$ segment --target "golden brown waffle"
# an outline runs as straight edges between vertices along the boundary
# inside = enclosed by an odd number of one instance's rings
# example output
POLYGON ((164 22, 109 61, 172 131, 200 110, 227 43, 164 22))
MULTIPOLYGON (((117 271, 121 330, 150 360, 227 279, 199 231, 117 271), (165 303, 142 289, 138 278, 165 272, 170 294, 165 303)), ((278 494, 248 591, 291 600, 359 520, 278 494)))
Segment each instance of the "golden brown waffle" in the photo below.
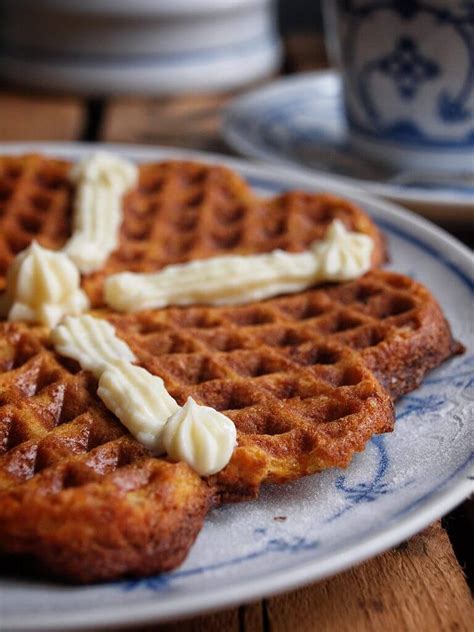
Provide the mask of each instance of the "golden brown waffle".
MULTIPOLYGON (((154 271, 168 264, 225 253, 264 252, 279 248, 291 251, 303 250, 313 241, 322 237, 333 219, 340 218, 349 229, 366 233, 374 239, 373 266, 379 266, 386 257, 382 235, 365 213, 349 202, 328 194, 315 195, 298 192, 284 194, 268 201, 258 198, 238 175, 224 167, 194 163, 172 161, 140 166, 139 186, 125 198, 119 248, 110 257, 101 271, 85 278, 84 286, 96 305, 101 303, 103 276, 125 270, 154 271)), ((3 285, 6 271, 15 254, 26 247, 34 238, 45 247, 58 248, 64 244, 70 233, 71 207, 73 192, 67 177, 71 163, 31 155, 20 157, 0 157, 0 290, 3 285)))
POLYGON ((169 390, 182 404, 188 395, 229 415, 238 427, 238 446, 228 467, 205 483, 184 464, 175 465, 149 456, 102 405, 95 394, 96 382, 72 361, 57 357, 48 347, 43 335, 22 325, 0 325, 0 548, 4 553, 30 553, 53 573, 83 582, 131 574, 143 574, 171 568, 185 556, 212 501, 241 499, 254 495, 262 482, 289 480, 327 467, 347 465, 353 453, 362 449, 373 433, 389 431, 393 423, 392 401, 366 365, 374 366, 395 395, 414 387, 423 374, 455 350, 448 327, 435 301, 423 287, 401 275, 378 271, 350 283, 230 309, 197 307, 122 315, 106 315, 137 355, 140 365, 163 377, 169 390))
POLYGON ((183 560, 199 531, 212 500, 211 488, 184 463, 170 463, 151 457, 145 448, 129 436, 126 430, 105 408, 95 394, 97 385, 88 373, 68 369, 36 333, 22 325, 0 324, 0 490, 0 552, 12 554, 28 554, 51 573, 78 581, 109 579, 125 574, 143 575, 173 568, 183 560))
POLYGON ((250 332, 257 324, 242 320, 227 329, 226 351, 221 350, 223 324, 212 342, 200 343, 206 354, 182 350, 193 342, 195 327, 206 327, 193 310, 180 314, 169 333, 153 314, 131 322, 127 317, 117 317, 117 331, 134 349, 145 343, 147 351, 140 354, 139 363, 164 377, 170 390, 183 403, 187 394, 230 415, 237 425, 239 445, 227 469, 205 482, 187 466, 152 457, 147 450, 128 435, 124 427, 105 409, 95 394, 97 383, 77 365, 54 354, 41 334, 20 324, 0 324, 0 552, 31 555, 52 573, 79 581, 90 581, 130 574, 142 575, 172 568, 182 560, 194 540, 211 503, 253 497, 263 481, 286 481, 329 466, 346 465, 354 451, 361 450, 372 434, 393 428, 392 401, 355 352, 314 336, 305 349, 312 354, 310 366, 286 358, 284 347, 279 355, 250 332), (238 341, 238 329, 247 342, 241 350, 229 348, 238 341))
MULTIPOLYGON (((81 582, 156 572, 174 567, 183 559, 197 534, 208 508, 216 502, 254 497, 262 482, 283 482, 332 466, 345 466, 375 433, 389 431, 393 424, 393 406, 388 391, 395 397, 417 386, 424 373, 454 352, 450 331, 436 302, 423 287, 400 275, 375 271, 356 281, 234 308, 193 307, 120 315, 103 312, 134 351, 141 365, 163 378, 169 391, 183 404, 188 395, 229 415, 238 427, 238 446, 228 467, 205 482, 185 465, 151 457, 104 407, 95 394, 96 382, 73 362, 57 356, 50 349, 42 330, 0 323, 0 551, 9 554, 29 554, 52 573, 81 582)), ((87 289, 99 305, 103 274, 129 269, 148 272, 169 263, 225 252, 255 252, 282 248, 298 251, 323 234, 329 222, 338 216, 351 228, 371 234, 376 242, 373 263, 377 266, 385 257, 382 238, 368 218, 354 206, 333 197, 290 193, 266 202, 255 197, 240 178, 224 168, 174 162, 142 166, 139 187, 127 197, 120 249, 109 258, 104 270, 84 280, 87 289)), ((44 245, 59 248, 68 236, 72 193, 66 177, 69 164, 32 156, 0 162, 0 275, 14 256, 35 237, 44 245)))
POLYGON ((37 239, 43 246, 50 248, 58 248, 63 245, 69 233, 72 195, 72 189, 67 178, 69 166, 63 162, 32 155, 19 157, 0 156, 0 290, 4 285, 6 272, 14 256, 29 245, 33 239, 37 239))
POLYGON ((415 388, 426 372, 451 355, 455 349, 449 328, 436 302, 425 288, 404 276, 388 272, 374 271, 353 282, 233 308, 192 307, 109 316, 119 335, 126 340, 143 366, 164 379, 168 390, 182 405, 190 395, 198 402, 222 411, 234 421, 239 432, 239 445, 229 466, 215 477, 225 495, 231 498, 262 482, 282 482, 329 467, 346 466, 355 451, 361 451, 372 434, 391 430, 391 408, 388 396, 374 377, 374 372, 394 397, 415 388), (248 465, 253 457, 257 466, 248 465))
POLYGON ((349 283, 333 286, 323 291, 335 307, 332 318, 323 319, 320 326, 341 343, 360 352, 366 365, 372 371, 394 399, 406 394, 419 386, 427 372, 436 367, 453 355, 465 352, 463 345, 453 339, 450 327, 437 301, 424 286, 401 274, 379 270, 370 272, 360 279, 349 283))

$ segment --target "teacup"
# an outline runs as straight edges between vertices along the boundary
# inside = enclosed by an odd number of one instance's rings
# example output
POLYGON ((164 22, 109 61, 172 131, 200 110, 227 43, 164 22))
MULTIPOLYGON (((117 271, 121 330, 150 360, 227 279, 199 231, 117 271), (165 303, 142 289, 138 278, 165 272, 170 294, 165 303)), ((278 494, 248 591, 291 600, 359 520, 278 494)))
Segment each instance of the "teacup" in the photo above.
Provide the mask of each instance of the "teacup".
POLYGON ((326 33, 329 51, 340 66, 344 89, 344 101, 350 141, 354 149, 368 158, 398 169, 415 169, 419 171, 474 172, 474 5, 462 0, 325 0, 326 33))

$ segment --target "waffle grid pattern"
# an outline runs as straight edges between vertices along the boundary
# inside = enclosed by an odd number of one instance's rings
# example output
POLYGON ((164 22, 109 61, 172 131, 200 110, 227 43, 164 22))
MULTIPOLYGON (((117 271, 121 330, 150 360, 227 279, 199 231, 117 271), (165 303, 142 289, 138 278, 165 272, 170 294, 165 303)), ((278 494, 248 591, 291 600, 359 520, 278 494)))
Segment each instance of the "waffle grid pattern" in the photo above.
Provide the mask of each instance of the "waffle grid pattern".
MULTIPOLYGON (((95 395, 97 384, 90 374, 69 367, 46 346, 40 335, 25 329, 20 325, 3 325, 2 371, 0 377, 0 452, 2 464, 0 468, 1 487, 28 480, 43 470, 71 456, 89 453, 99 446, 113 442, 122 449, 114 452, 117 459, 115 466, 132 460, 133 456, 142 457, 146 452, 137 444, 120 439, 127 432, 102 405, 95 395)), ((100 460, 113 470, 114 463, 112 458, 100 460)))
POLYGON ((359 356, 350 349, 370 353, 380 345, 390 345, 402 333, 407 334, 421 327, 419 311, 421 302, 412 285, 399 275, 374 272, 372 278, 326 290, 317 290, 237 308, 176 308, 127 316, 109 316, 119 335, 127 340, 142 366, 163 378, 170 393, 182 404, 189 395, 199 402, 216 408, 234 420, 239 432, 239 446, 265 450, 268 469, 265 480, 280 481, 333 465, 346 465, 355 450, 362 449, 371 434, 391 429, 388 400, 359 356), (374 401, 378 402, 378 413, 373 415, 371 409, 374 401))
POLYGON ((139 575, 173 568, 182 561, 200 530, 213 499, 211 487, 183 463, 171 463, 151 457, 146 449, 127 434, 126 430, 105 408, 95 394, 97 384, 90 374, 78 370, 74 363, 64 363, 47 346, 40 333, 27 330, 24 326, 2 324, 0 336, 0 540, 2 553, 33 555, 34 560, 59 576, 85 582, 112 578, 126 573, 139 575))
MULTIPOLYGON (((102 281, 106 275, 128 270, 144 272, 158 270, 165 265, 227 253, 267 252, 279 248, 294 251, 304 250, 312 241, 323 237, 329 224, 336 218, 341 219, 349 229, 370 234, 376 245, 373 256, 374 267, 384 261, 385 253, 382 237, 368 217, 351 203, 328 194, 315 195, 298 192, 287 193, 268 200, 258 199, 238 175, 223 167, 174 161, 140 166, 139 186, 125 197, 119 248, 109 258, 102 270, 85 278, 84 287, 97 306, 102 302, 102 281)), ((0 289, 4 283, 4 276, 14 256, 35 238, 44 247, 61 248, 70 234, 70 222, 73 191, 68 180, 69 163, 32 155, 16 158, 0 156, 0 289)))
POLYGON ((38 156, 29 156, 28 158, 0 157, 0 290, 3 286, 5 275, 14 256, 27 247, 33 239, 38 239, 44 247, 55 249, 63 245, 69 230, 69 222, 66 218, 70 215, 72 190, 67 178, 68 167, 67 163, 53 160, 46 161, 38 156))
POLYGON ((377 246, 374 253, 374 264, 382 263, 385 253, 378 232, 365 214, 350 203, 330 195, 311 195, 297 192, 286 194, 267 200, 258 199, 239 176, 222 167, 210 167, 189 163, 170 162, 157 165, 145 165, 141 168, 140 183, 137 190, 130 193, 125 202, 125 213, 119 250, 112 254, 102 271, 85 280, 85 287, 96 303, 100 303, 100 290, 104 276, 127 270, 144 272, 157 270, 167 265, 221 254, 266 252, 279 248, 291 251, 302 251, 314 241, 323 237, 329 224, 336 218, 341 219, 349 229, 368 233, 375 239, 377 246))

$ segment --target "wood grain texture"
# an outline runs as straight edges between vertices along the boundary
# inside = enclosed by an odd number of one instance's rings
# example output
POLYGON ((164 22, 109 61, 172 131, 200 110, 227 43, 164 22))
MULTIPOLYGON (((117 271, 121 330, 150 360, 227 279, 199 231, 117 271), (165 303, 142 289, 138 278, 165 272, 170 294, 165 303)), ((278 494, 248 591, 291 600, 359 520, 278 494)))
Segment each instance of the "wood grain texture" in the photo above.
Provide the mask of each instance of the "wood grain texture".
POLYGON ((71 140, 76 140, 80 138, 84 123, 85 108, 79 99, 46 97, 21 95, 9 92, 0 94, 0 141, 71 140))
POLYGON ((105 113, 101 139, 116 142, 148 143, 170 146, 190 148, 211 151, 229 151, 220 136, 221 110, 233 95, 196 95, 192 97, 183 96, 167 99, 138 99, 120 98, 114 99, 107 104, 105 113))
POLYGON ((200 616, 190 619, 162 625, 151 626, 140 628, 140 632, 151 632, 156 630, 158 632, 234 632, 240 632, 239 613, 238 608, 229 610, 205 616, 200 616))
POLYGON ((243 632, 405 632, 470 632, 474 618, 474 605, 468 588, 445 531, 438 522, 393 550, 329 579, 258 603, 231 609, 223 612, 168 624, 136 628, 135 632, 212 632, 216 631, 243 632))
MULTIPOLYGON (((264 628, 264 620, 262 602, 255 604, 244 605, 238 608, 234 608, 211 614, 188 619, 178 620, 167 624, 133 627, 133 632, 270 632, 264 628)), ((109 629, 109 632, 119 632, 121 628, 109 629)), ((297 632, 296 629, 291 632, 297 632)))
POLYGON ((329 632, 405 631, 410 632, 432 632, 449 630, 460 632, 471 630, 474 619, 474 607, 468 588, 446 533, 438 522, 396 548, 360 566, 327 580, 288 594, 270 599, 266 604, 270 631, 329 632))
POLYGON ((264 601, 257 602, 259 603, 241 606, 239 610, 240 618, 240 632, 270 632, 265 629, 264 620, 264 601))

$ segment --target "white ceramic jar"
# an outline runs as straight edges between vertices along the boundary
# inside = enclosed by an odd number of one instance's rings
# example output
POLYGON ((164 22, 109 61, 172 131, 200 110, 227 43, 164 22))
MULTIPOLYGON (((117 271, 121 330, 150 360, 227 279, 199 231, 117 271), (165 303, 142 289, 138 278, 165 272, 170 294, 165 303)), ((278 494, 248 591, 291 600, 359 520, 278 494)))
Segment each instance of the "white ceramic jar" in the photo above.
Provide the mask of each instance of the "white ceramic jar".
POLYGON ((4 0, 3 49, 0 59, 0 74, 9 80, 29 86, 98 95, 121 93, 137 93, 161 95, 190 91, 231 89, 262 78, 276 70, 280 60, 280 45, 276 30, 274 3, 270 0, 119 0, 4 0))

